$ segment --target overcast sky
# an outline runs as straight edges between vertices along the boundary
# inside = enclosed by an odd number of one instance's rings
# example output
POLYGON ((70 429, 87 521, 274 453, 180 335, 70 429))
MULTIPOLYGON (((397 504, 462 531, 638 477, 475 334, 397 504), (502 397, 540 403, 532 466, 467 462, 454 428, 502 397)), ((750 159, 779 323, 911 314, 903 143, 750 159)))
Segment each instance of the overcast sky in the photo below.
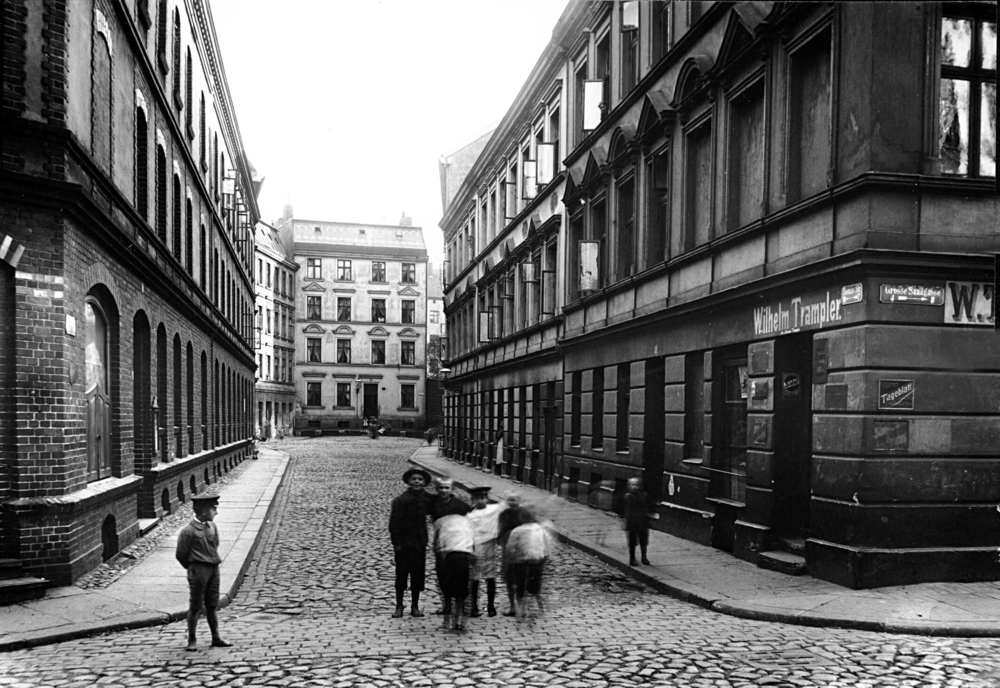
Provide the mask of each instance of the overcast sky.
POLYGON ((247 158, 266 181, 258 201, 264 222, 280 218, 284 204, 291 201, 296 219, 396 224, 404 212, 423 228, 431 261, 440 264, 443 244, 438 224, 442 214, 437 162, 441 156, 451 154, 498 124, 545 47, 568 0, 286 0, 211 0, 212 13, 247 158))

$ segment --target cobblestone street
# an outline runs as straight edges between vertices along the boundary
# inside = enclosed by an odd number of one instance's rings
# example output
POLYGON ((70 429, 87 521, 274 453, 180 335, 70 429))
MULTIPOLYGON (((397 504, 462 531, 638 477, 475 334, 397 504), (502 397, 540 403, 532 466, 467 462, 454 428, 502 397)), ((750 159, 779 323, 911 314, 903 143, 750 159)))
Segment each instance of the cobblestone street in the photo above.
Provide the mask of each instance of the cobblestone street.
POLYGON ((387 526, 390 500, 405 489, 400 477, 418 440, 351 438, 290 439, 272 446, 293 456, 272 520, 265 528, 259 551, 234 602, 220 612, 221 633, 236 646, 230 649, 208 649, 205 621, 199 624, 201 652, 185 653, 184 623, 113 634, 0 655, 0 686, 339 686, 453 686, 496 685, 589 687, 615 685, 666 686, 1000 686, 1000 642, 988 639, 932 638, 754 622, 718 614, 651 592, 593 558, 567 546, 557 544, 545 581, 546 614, 527 622, 505 617, 471 619, 464 635, 442 628, 432 579, 421 601, 425 617, 393 619, 392 561, 387 526))

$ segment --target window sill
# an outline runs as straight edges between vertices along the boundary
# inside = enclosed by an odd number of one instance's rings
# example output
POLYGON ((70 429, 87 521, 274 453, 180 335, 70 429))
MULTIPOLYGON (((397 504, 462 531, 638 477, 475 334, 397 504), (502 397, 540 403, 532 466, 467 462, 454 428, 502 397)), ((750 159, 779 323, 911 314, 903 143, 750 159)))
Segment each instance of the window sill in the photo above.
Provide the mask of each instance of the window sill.
POLYGON ((415 412, 419 412, 417 407, 397 407, 397 411, 415 412))
POLYGON ((325 406, 307 406, 303 407, 308 410, 311 409, 315 409, 322 410, 326 408, 325 406))
POLYGON ((711 502, 717 504, 731 506, 739 508, 745 508, 746 504, 745 503, 729 499, 716 497, 706 497, 705 501, 711 502))

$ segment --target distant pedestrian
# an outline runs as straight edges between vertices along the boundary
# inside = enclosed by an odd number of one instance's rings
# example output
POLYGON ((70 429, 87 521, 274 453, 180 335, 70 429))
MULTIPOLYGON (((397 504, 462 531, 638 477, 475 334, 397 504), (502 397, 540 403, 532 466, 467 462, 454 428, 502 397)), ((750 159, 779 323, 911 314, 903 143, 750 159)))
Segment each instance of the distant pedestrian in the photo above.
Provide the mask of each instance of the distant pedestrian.
POLYGON ((502 477, 505 477, 505 468, 506 461, 504 443, 504 431, 503 422, 501 421, 495 434, 496 448, 496 466, 500 469, 496 472, 502 477))
POLYGON ((222 560, 218 552, 219 540, 218 529, 214 522, 219 499, 217 495, 192 496, 194 517, 182 530, 178 538, 175 555, 177 560, 186 569, 189 589, 189 608, 187 614, 188 640, 186 651, 197 652, 196 629, 199 613, 204 608, 212 639, 211 647, 231 647, 230 643, 223 640, 219 633, 217 614, 220 587, 219 568, 222 560))
POLYGON ((486 580, 487 602, 487 615, 493 618, 497 613, 495 606, 496 582, 498 567, 498 558, 497 554, 500 516, 507 508, 507 504, 503 502, 490 504, 488 500, 490 486, 478 486, 470 489, 473 507, 468 517, 472 524, 475 536, 475 562, 472 570, 470 591, 471 601, 470 617, 480 617, 478 598, 480 581, 486 580))
POLYGON ((527 618, 527 594, 535 598, 538 613, 543 614, 544 608, 541 593, 544 568, 549 557, 550 549, 548 534, 543 526, 536 522, 518 526, 511 531, 506 548, 506 554, 515 589, 515 608, 519 618, 527 618))
POLYGON ((408 486, 408 490, 392 501, 389 523, 390 537, 394 552, 396 606, 392 618, 401 618, 403 614, 403 600, 408 581, 411 592, 411 616, 422 618, 423 614, 419 609, 419 594, 424 590, 425 576, 425 558, 428 539, 426 521, 430 497, 425 490, 431 476, 421 468, 411 468, 404 473, 403 480, 408 486))
MULTIPOLYGON (((453 481, 449 478, 442 476, 434 480, 435 494, 431 497, 428 514, 433 522, 447 515, 465 515, 473 508, 453 494, 453 481)), ((442 599, 442 606, 435 614, 448 616, 452 612, 450 598, 444 594, 441 584, 442 575, 441 570, 441 558, 435 551, 435 571, 442 599)))
POLYGON ((630 566, 637 566, 636 553, 636 545, 640 548, 642 565, 650 565, 647 554, 650 514, 651 507, 647 493, 641 490, 639 478, 631 478, 628 482, 627 492, 623 497, 625 525, 627 533, 630 556, 630 566))
POLYGON ((510 492, 505 499, 508 508, 499 515, 498 522, 498 543, 501 548, 502 561, 501 568, 504 578, 509 604, 508 610, 504 612, 504 616, 512 617, 517 615, 515 600, 516 592, 514 570, 513 572, 506 548, 511 532, 516 528, 522 525, 535 522, 535 517, 521 503, 521 495, 516 492, 510 492))
MULTIPOLYGON (((466 516, 451 513, 434 522, 434 549, 441 562, 440 568, 441 586, 451 611, 450 619, 453 630, 465 631, 465 619, 464 604, 469 592, 469 577, 474 558, 474 536, 472 524, 466 516)), ((445 628, 449 623, 449 616, 445 616, 443 620, 445 628)))

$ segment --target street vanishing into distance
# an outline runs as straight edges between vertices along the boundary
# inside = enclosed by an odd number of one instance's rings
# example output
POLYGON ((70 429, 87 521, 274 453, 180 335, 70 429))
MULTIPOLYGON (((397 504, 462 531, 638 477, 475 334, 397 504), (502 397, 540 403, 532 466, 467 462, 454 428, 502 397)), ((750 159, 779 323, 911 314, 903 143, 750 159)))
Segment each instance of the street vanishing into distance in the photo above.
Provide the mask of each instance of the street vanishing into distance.
MULTIPOLYGON (((425 617, 393 619, 393 563, 387 528, 390 501, 406 488, 400 479, 419 440, 398 438, 293 438, 268 445, 293 457, 270 522, 266 524, 257 553, 235 600, 219 612, 222 633, 234 646, 186 653, 184 622, 0 654, 0 688, 154 686, 390 687, 405 686, 562 686, 568 688, 611 686, 925 686, 974 688, 1000 685, 1000 640, 980 638, 935 638, 797 626, 745 620, 722 615, 656 593, 594 558, 568 546, 557 543, 544 580, 545 615, 524 620, 501 616, 470 619, 465 633, 444 629, 434 611, 439 605, 430 552, 428 556, 428 589, 420 600, 425 617)), ((507 602, 500 594, 497 605, 504 611, 507 602)))

